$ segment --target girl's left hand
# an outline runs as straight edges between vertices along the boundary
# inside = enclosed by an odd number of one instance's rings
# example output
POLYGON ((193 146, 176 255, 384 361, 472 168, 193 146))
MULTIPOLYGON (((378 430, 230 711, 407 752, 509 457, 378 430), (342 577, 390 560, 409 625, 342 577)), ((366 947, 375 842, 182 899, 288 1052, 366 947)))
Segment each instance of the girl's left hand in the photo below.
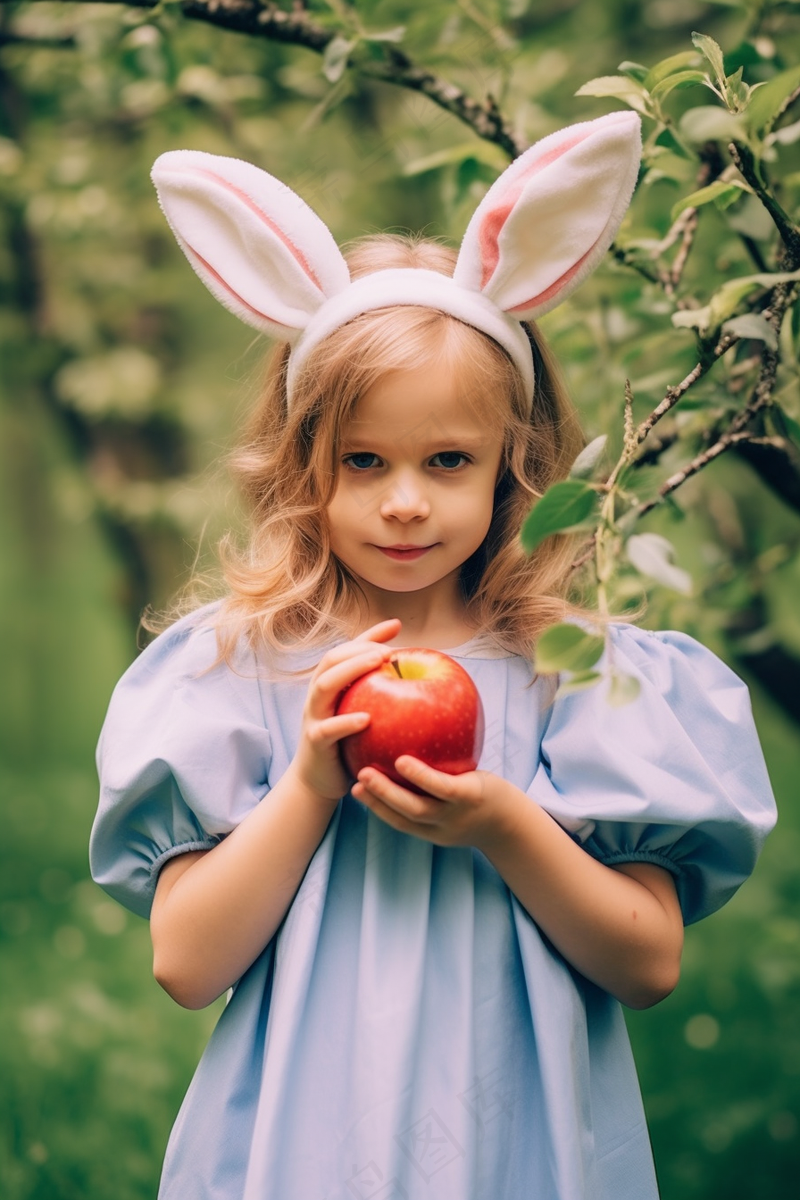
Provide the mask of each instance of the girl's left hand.
POLYGON ((400 832, 407 833, 440 846, 474 846, 480 848, 501 832, 510 792, 501 778, 490 772, 479 770, 452 775, 438 771, 412 756, 404 754, 395 761, 396 770, 428 794, 420 795, 394 782, 377 769, 370 767, 362 769, 351 789, 352 795, 385 822, 400 832))

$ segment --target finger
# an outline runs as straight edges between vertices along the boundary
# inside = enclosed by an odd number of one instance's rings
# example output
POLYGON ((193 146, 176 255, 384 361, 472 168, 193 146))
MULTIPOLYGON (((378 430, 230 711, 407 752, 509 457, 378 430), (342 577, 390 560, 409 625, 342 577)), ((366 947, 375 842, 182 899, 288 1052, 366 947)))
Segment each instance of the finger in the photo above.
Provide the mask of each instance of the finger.
POLYGON ((349 641, 336 646, 324 656, 322 662, 326 662, 330 656, 332 661, 341 661, 343 656, 349 655, 365 646, 369 648, 379 648, 380 644, 396 636, 403 623, 397 618, 392 618, 372 626, 349 641))
POLYGON ((475 772, 471 772, 455 775, 439 771, 411 755, 403 755, 396 759, 394 765, 399 774, 407 778, 417 786, 434 796, 440 801, 471 801, 479 798, 479 792, 476 788, 475 772))
POLYGON ((393 618, 371 627, 355 638, 332 648, 322 658, 317 667, 318 671, 328 669, 332 666, 348 660, 355 654, 362 653, 366 650, 381 653, 385 655, 393 652, 394 648, 384 647, 381 643, 393 637, 398 633, 402 623, 398 618, 393 618))
POLYGON ((361 731, 368 725, 371 718, 369 713, 358 712, 339 715, 321 720, 309 731, 309 739, 316 744, 331 744, 345 737, 361 731))
POLYGON ((395 760, 395 769, 402 775, 418 786, 440 799, 451 798, 453 794, 452 783, 455 777, 439 771, 413 756, 409 755, 402 755, 395 760))
POLYGON ((311 704, 315 716, 323 717, 323 709, 329 709, 332 702, 349 684, 362 675, 380 666, 393 652, 389 649, 376 646, 372 649, 365 650, 323 670, 313 682, 311 704))
POLYGON ((374 768, 363 768, 358 774, 358 781, 383 803, 399 814, 414 822, 432 824, 441 820, 443 813, 441 802, 433 797, 427 798, 402 787, 374 768))
POLYGON ((387 804, 377 795, 362 783, 356 782, 351 789, 351 793, 357 801, 361 803, 386 824, 399 832, 425 839, 429 827, 408 818, 387 804))

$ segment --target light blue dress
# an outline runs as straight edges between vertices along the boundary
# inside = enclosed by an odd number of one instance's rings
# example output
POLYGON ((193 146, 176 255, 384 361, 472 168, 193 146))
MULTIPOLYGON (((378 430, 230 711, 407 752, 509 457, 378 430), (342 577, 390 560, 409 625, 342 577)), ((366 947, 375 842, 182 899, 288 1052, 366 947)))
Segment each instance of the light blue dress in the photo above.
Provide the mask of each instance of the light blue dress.
MULTIPOLYGON (((440 847, 392 830, 348 794, 341 800, 281 927, 233 991, 194 1077, 169 1141, 160 1200, 652 1200, 657 1192, 638 1085, 620 1005, 564 962, 479 850, 440 847)), ((687 924, 725 904, 751 870, 776 813, 744 683, 704 646, 680 632, 652 633, 621 623, 611 629, 616 665, 641 680, 640 698, 622 709, 608 706, 601 686, 551 703, 552 682, 535 681, 525 660, 476 639, 450 652, 470 672, 484 700, 488 729, 480 767, 514 782, 604 863, 651 862, 673 873, 687 924)), ((148 915, 159 868, 176 853, 215 846, 260 801, 293 760, 308 681, 269 680, 247 651, 234 667, 214 666, 215 636, 199 612, 160 636, 128 670, 113 695, 98 754, 102 793, 91 841, 92 875, 111 895, 139 914, 148 915)))

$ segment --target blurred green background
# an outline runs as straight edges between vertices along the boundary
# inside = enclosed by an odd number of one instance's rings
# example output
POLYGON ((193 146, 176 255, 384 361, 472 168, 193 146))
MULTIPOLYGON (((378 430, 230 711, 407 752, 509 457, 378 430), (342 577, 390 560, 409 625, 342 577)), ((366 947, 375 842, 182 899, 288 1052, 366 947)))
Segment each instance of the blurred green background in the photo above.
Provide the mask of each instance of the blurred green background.
MULTIPOLYGON (((194 1014, 176 1007, 152 981, 147 926, 111 902, 88 878, 86 846, 97 797, 93 752, 111 688, 137 651, 137 621, 145 605, 164 606, 196 564, 212 567, 214 538, 240 516, 221 461, 258 386, 262 347, 200 287, 168 234, 147 176, 157 154, 183 145, 250 158, 299 190, 342 240, 373 228, 412 227, 456 238, 505 156, 421 96, 344 70, 304 48, 241 36, 184 19, 175 3, 150 12, 108 5, 10 3, 0 8, 0 341, 0 578, 2 847, 0 1045, 2 1131, 0 1194, 7 1200, 137 1200, 154 1196, 168 1131, 219 1006, 194 1014)), ((652 586, 646 625, 684 629, 712 647, 747 680, 782 817, 753 878, 723 911, 688 932, 682 983, 654 1010, 629 1015, 664 1200, 775 1200, 794 1193, 800 1167, 800 737, 800 537, 793 486, 731 450, 675 493, 641 525, 669 537, 694 582, 691 596, 652 586)), ((800 62, 800 5, 682 0, 555 0, 464 3, 310 4, 313 18, 346 30, 355 10, 371 31, 406 26, 402 48, 413 58, 482 100, 490 90, 524 142, 621 104, 573 95, 588 78, 614 74, 621 60, 652 64, 691 47, 692 29, 712 35, 751 82, 772 78, 800 62)), ((606 432, 620 444, 623 379, 633 380, 639 420, 696 361, 693 334, 669 324, 674 304, 640 274, 611 262, 571 301, 542 322, 585 416, 587 437, 606 432)), ((753 197, 726 210, 704 209, 682 292, 705 304, 715 281, 775 264, 773 231, 753 197)), ((644 498, 702 444, 705 429, 723 419, 748 379, 750 345, 705 381, 665 426, 659 455, 636 475, 644 498)), ((669 229, 671 205, 697 186, 685 165, 671 160, 645 179, 623 234, 644 253, 669 229)), ((782 370, 776 393, 789 426, 798 420, 796 317, 781 334, 782 370)), ((783 206, 796 213, 800 177, 795 138, 789 132, 771 154, 783 206)), ((692 87, 673 96, 675 117, 715 99, 692 87)), ((615 598, 623 606, 642 583, 621 571, 615 598)))

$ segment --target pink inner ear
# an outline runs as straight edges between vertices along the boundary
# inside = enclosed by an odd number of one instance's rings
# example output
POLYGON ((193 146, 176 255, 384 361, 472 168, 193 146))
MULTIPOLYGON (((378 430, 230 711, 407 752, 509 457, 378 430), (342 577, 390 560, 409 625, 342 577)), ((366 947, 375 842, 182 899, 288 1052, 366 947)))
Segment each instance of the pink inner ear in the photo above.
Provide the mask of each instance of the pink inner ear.
POLYGON ((256 316, 284 329, 290 334, 296 332, 293 328, 256 309, 241 297, 218 273, 209 263, 188 244, 184 242, 190 253, 208 274, 212 276, 221 287, 225 291, 240 305, 256 316))
POLYGON ((498 199, 495 205, 487 211, 479 226, 478 239, 482 267, 481 290, 485 289, 496 269, 500 259, 499 237, 503 227, 519 199, 529 179, 551 164, 588 137, 591 133, 583 132, 565 140, 536 160, 512 182, 498 199))
POLYGON ((543 291, 527 301, 506 310, 510 314, 524 313, 534 307, 547 302, 568 284, 573 277, 580 271, 585 261, 591 254, 596 243, 570 268, 557 280, 543 291))
POLYGON ((188 170, 211 179, 233 194, 268 227, 289 251, 306 274, 320 291, 324 294, 324 290, 315 273, 302 253, 287 236, 281 228, 265 213, 255 203, 247 194, 223 177, 203 168, 192 167, 188 170))

